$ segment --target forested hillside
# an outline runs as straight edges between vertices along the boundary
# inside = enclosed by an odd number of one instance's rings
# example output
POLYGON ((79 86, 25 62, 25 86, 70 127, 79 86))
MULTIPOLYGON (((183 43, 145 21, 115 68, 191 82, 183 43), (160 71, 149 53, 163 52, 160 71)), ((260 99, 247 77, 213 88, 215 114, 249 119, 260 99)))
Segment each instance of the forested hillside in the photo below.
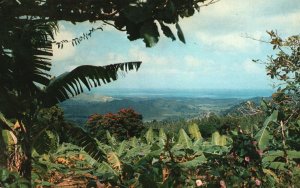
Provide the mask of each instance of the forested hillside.
POLYGON ((209 112, 219 114, 229 109, 234 106, 239 104, 244 99, 219 99, 199 98, 195 99, 191 98, 170 98, 166 97, 164 98, 146 98, 142 99, 138 98, 124 98, 105 102, 101 101, 74 100, 70 100, 65 102, 60 105, 64 110, 66 118, 77 122, 84 123, 89 115, 95 113, 105 114, 110 112, 114 113, 123 108, 132 108, 143 115, 144 121, 148 121, 157 120, 185 118, 185 119, 201 117, 209 112))

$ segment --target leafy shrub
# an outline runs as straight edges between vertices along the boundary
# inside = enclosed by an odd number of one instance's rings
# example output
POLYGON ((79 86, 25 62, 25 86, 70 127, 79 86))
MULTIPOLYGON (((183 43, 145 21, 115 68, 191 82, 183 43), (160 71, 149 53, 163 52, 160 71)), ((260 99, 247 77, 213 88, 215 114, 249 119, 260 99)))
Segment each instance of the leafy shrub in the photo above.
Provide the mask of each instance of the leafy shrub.
MULTIPOLYGON (((300 78, 298 73, 300 64, 297 58, 300 54, 299 37, 292 37, 285 42, 274 33, 270 32, 272 43, 275 49, 279 48, 278 57, 271 57, 271 63, 267 68, 272 79, 277 77, 284 83, 283 88, 279 88, 270 101, 262 101, 260 108, 252 108, 251 113, 246 115, 227 116, 223 117, 212 115, 199 120, 177 122, 172 124, 170 123, 153 122, 152 126, 143 137, 137 137, 143 129, 142 122, 142 116, 130 109, 124 109, 115 114, 110 113, 105 115, 95 114, 90 117, 87 124, 91 134, 102 140, 106 134, 107 144, 97 143, 106 155, 106 160, 102 162, 93 161, 94 166, 87 165, 87 161, 82 162, 80 157, 73 153, 71 158, 65 153, 54 161, 67 165, 79 165, 85 168, 81 173, 92 173, 95 186, 101 180, 102 185, 117 187, 194 187, 199 186, 212 187, 296 187, 299 183, 300 172, 299 168, 300 156, 299 132, 300 128, 299 87, 300 78), (159 130, 158 135, 153 129, 165 128, 169 129, 165 133, 163 129, 159 130), (285 52, 281 50, 285 47, 291 47, 285 52), (190 136, 185 132, 184 128, 190 132, 190 136), (176 128, 170 129, 173 124, 176 128)), ((59 169, 60 165, 49 164, 49 167, 59 169)), ((46 159, 45 163, 52 159, 46 159)))
POLYGON ((29 181, 21 177, 20 176, 17 172, 11 172, 4 168, 0 168, 0 187, 8 187, 6 188, 15 187, 30 188, 31 186, 29 181))
POLYGON ((139 114, 132 109, 121 109, 120 111, 115 114, 111 113, 105 114, 104 115, 98 114, 94 114, 90 116, 87 122, 87 126, 90 131, 91 134, 100 140, 104 140, 104 135, 106 135, 106 131, 108 131, 119 140, 122 140, 131 138, 131 137, 140 135, 144 128, 142 120, 142 115, 139 114))
POLYGON ((208 138, 215 132, 218 131, 223 134, 225 134, 232 130, 236 129, 241 123, 243 119, 243 117, 239 117, 223 116, 218 116, 214 114, 210 115, 201 119, 191 121, 199 125, 199 128, 201 133, 203 137, 208 138))
MULTIPOLYGON (((182 129, 177 133, 177 137, 173 137, 161 129, 157 135, 153 130, 149 129, 144 136, 146 139, 133 137, 129 140, 118 142, 111 136, 109 136, 110 141, 108 145, 101 145, 105 150, 107 154, 107 161, 96 165, 98 169, 95 174, 106 186, 143 187, 164 187, 168 188, 175 187, 196 187, 198 183, 205 187, 218 187, 222 184, 228 187, 275 187, 280 181, 274 171, 266 167, 266 160, 271 157, 260 149, 261 144, 257 139, 250 135, 240 132, 233 132, 228 135, 221 135, 217 132, 212 135, 212 139, 193 139, 182 129)), ((202 135, 199 131, 197 134, 202 135)))
POLYGON ((221 126, 221 121, 219 117, 217 115, 213 114, 203 118, 197 123, 199 126, 200 131, 203 136, 203 137, 207 138, 211 136, 211 134, 217 131, 221 126))
POLYGON ((174 119, 176 118, 165 119, 160 121, 154 120, 150 122, 146 122, 144 123, 145 127, 154 129, 155 130, 159 130, 162 128, 168 133, 172 133, 177 134, 180 129, 188 130, 187 129, 187 128, 190 123, 188 123, 186 119, 182 118, 174 119))
POLYGON ((264 167, 276 175, 277 185, 279 187, 285 187, 299 185, 296 180, 299 175, 300 141, 299 137, 300 131, 300 102, 300 76, 299 72, 300 68, 300 36, 298 35, 289 37, 285 39, 278 36, 276 32, 272 31, 268 32, 270 36, 270 43, 277 55, 273 56, 270 56, 267 62, 263 62, 266 64, 267 75, 276 80, 279 84, 276 92, 272 96, 272 100, 262 102, 262 108, 269 116, 266 121, 275 113, 277 117, 273 119, 270 125, 264 123, 262 130, 260 133, 263 143, 263 148, 265 156, 264 161, 264 167))

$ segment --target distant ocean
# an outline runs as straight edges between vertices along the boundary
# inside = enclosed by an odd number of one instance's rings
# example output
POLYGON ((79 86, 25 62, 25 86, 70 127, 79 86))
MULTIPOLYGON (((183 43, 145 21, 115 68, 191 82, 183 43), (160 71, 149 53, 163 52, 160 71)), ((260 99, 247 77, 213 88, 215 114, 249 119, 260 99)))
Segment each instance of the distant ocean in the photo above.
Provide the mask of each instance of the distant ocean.
POLYGON ((110 96, 115 97, 138 97, 155 98, 159 97, 166 98, 205 98, 220 99, 233 98, 244 99, 258 97, 269 97, 275 91, 268 89, 215 89, 191 90, 169 89, 117 89, 99 88, 91 92, 98 95, 110 96))

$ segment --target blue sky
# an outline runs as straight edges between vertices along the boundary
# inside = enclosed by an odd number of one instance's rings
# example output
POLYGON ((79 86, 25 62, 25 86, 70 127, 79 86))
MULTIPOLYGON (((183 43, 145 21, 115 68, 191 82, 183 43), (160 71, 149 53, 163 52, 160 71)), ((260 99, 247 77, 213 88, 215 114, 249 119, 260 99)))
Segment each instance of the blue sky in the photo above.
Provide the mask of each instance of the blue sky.
MULTIPOLYGON (((192 17, 181 20, 180 24, 185 35, 187 44, 183 44, 179 40, 173 41, 161 35, 159 43, 151 48, 146 48, 142 40, 131 42, 127 39, 126 33, 118 31, 109 26, 104 27, 104 31, 93 32, 92 38, 75 47, 65 44, 63 49, 58 49, 54 45, 54 52, 52 74, 58 75, 71 70, 80 65, 88 64, 93 65, 102 65, 130 61, 144 61, 138 72, 130 72, 115 82, 103 87, 108 88, 146 88, 193 89, 272 89, 272 81, 265 74, 265 70, 263 65, 253 63, 251 59, 258 59, 267 60, 267 56, 273 53, 271 46, 245 37, 249 36, 259 39, 269 39, 265 30, 277 30, 281 36, 286 36, 299 34, 300 22, 300 0, 222 0, 216 4, 203 8, 192 17)), ((68 23, 60 22, 60 32, 56 35, 56 40, 71 39, 79 36, 93 27, 104 25, 100 22, 95 24, 85 23, 74 25, 68 23)), ((175 28, 171 29, 176 33, 175 28)))

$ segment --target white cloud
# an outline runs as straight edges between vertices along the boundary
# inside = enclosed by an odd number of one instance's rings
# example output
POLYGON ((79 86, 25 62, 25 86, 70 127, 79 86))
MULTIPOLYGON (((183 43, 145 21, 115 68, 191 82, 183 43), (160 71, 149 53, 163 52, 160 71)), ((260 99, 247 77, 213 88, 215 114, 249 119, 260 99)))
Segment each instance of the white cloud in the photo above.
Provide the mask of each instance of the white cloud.
POLYGON ((139 48, 135 46, 129 49, 129 51, 128 56, 129 54, 129 59, 133 59, 136 60, 141 61, 145 64, 156 65, 164 65, 169 63, 173 61, 174 60, 172 57, 166 56, 160 56, 156 54, 145 51, 145 49, 143 49, 139 48))
POLYGON ((250 40, 242 37, 246 35, 254 36, 256 37, 259 32, 259 37, 257 38, 267 37, 266 30, 276 29, 280 33, 286 35, 299 34, 300 12, 296 10, 300 8, 300 0, 294 0, 287 1, 283 0, 279 0, 275 2, 270 0, 263 1, 259 0, 221 0, 221 1, 210 6, 202 8, 199 14, 195 14, 192 18, 184 19, 181 23, 184 31, 189 41, 197 39, 200 44, 208 45, 211 48, 225 51, 236 50, 240 51, 253 50, 259 50, 259 45, 258 45, 250 40))
POLYGON ((248 39, 244 37, 241 36, 243 35, 236 33, 231 33, 223 35, 211 34, 206 33, 202 32, 198 32, 197 34, 196 32, 196 37, 197 37, 201 44, 209 46, 218 50, 227 51, 244 51, 250 49, 250 48, 253 49, 253 43, 248 39))
POLYGON ((195 56, 189 55, 188 55, 184 57, 184 68, 180 70, 187 72, 187 73, 195 76, 195 79, 199 79, 199 76, 208 76, 223 75, 225 71, 227 72, 231 72, 227 69, 229 69, 233 68, 225 65, 227 64, 221 64, 209 59, 200 58, 195 56))
POLYGON ((106 59, 107 59, 106 62, 115 63, 119 63, 124 61, 124 56, 123 56, 120 54, 114 53, 110 52, 112 53, 108 53, 106 59))
POLYGON ((243 64, 242 62, 242 67, 245 72, 251 74, 264 74, 264 67, 262 66, 260 66, 260 64, 255 63, 250 60, 246 60, 243 64))
POLYGON ((133 47, 129 49, 129 53, 128 55, 134 59, 135 59, 147 62, 151 61, 152 58, 151 58, 149 54, 142 50, 137 47, 133 47))
POLYGON ((294 12, 283 15, 275 15, 267 17, 266 17, 263 19, 258 19, 257 22, 261 25, 263 25, 267 30, 275 29, 279 31, 279 33, 290 35, 297 34, 299 33, 300 13, 300 12, 294 12))
POLYGON ((193 56, 189 55, 184 58, 187 65, 193 67, 197 67, 204 64, 202 63, 204 62, 199 62, 201 61, 193 56))

